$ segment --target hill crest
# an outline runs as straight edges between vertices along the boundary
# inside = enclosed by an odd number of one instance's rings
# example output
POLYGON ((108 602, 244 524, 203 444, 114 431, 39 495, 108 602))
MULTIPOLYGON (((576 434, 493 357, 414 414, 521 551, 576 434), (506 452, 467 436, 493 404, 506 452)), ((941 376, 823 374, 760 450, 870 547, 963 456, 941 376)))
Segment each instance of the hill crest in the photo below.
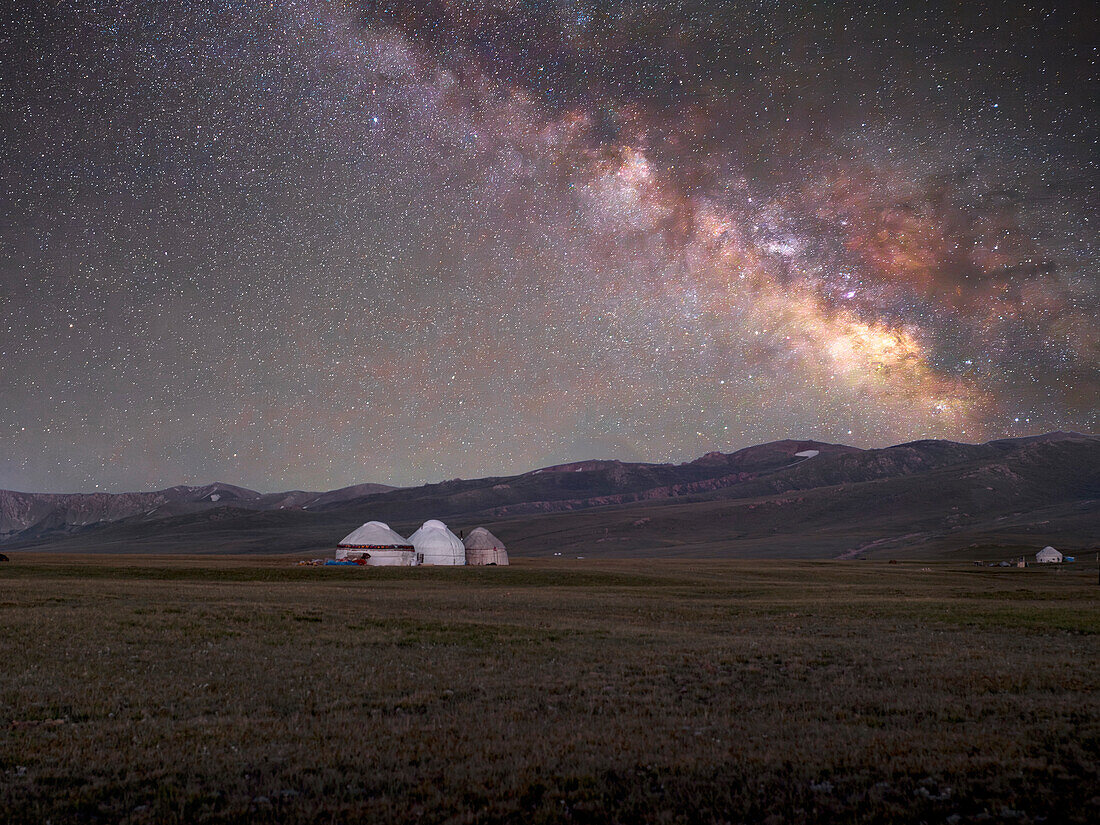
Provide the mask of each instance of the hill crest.
POLYGON ((679 465, 596 460, 554 465, 519 475, 448 481, 409 488, 359 484, 326 493, 289 492, 264 494, 220 482, 199 487, 180 486, 150 493, 34 494, 0 491, 0 535, 5 547, 77 551, 108 550, 235 552, 287 552, 323 548, 357 524, 376 518, 411 531, 424 518, 440 517, 457 526, 484 524, 507 542, 521 540, 536 554, 552 548, 595 545, 604 553, 700 551, 859 556, 863 547, 896 553, 900 545, 966 546, 1032 532, 1083 546, 1099 542, 1096 501, 1100 498, 1100 438, 1072 432, 971 444, 926 439, 874 450, 793 438, 727 453, 713 452, 679 465))

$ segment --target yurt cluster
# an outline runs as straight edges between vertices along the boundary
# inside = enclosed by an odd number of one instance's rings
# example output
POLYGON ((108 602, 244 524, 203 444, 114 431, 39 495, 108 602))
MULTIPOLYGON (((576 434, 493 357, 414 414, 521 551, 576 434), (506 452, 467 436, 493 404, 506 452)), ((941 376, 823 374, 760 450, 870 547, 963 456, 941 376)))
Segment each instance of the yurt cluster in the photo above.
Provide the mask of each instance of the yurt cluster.
POLYGON ((381 521, 371 521, 362 525, 339 542, 334 560, 325 563, 331 565, 403 566, 434 565, 508 565, 508 555, 503 543, 484 527, 476 527, 463 539, 459 538, 441 521, 433 519, 427 521, 407 539, 381 521))

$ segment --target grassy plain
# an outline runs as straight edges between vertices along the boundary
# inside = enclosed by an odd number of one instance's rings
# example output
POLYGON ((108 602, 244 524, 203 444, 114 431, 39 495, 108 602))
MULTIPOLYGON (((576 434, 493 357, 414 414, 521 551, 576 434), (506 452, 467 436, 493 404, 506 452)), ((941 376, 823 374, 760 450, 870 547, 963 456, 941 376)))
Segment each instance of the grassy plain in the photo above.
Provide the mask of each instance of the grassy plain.
POLYGON ((1100 822, 1100 590, 1093 565, 992 570, 955 563, 519 560, 511 568, 297 569, 286 559, 19 556, 0 567, 0 821, 9 823, 390 822, 504 823, 693 822, 1100 822))

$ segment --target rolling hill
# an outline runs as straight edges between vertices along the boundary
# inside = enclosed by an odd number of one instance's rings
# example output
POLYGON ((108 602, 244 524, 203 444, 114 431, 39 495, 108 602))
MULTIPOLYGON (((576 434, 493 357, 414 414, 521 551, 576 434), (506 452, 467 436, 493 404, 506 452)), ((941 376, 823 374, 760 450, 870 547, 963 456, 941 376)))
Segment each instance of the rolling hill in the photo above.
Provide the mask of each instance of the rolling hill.
POLYGON ((397 488, 380 484, 362 484, 323 493, 299 491, 264 494, 248 489, 219 482, 203 486, 177 486, 159 491, 132 493, 80 493, 70 494, 34 493, 0 490, 0 542, 75 531, 86 526, 117 522, 137 516, 156 519, 231 507, 249 510, 301 509, 311 506, 326 506, 397 488))
POLYGON ((261 493, 221 484, 136 494, 36 497, 32 494, 0 493, 0 526, 9 529, 3 548, 80 552, 273 553, 323 554, 342 536, 363 521, 379 518, 407 535, 428 517, 444 518, 457 532, 483 523, 512 547, 514 555, 630 556, 643 555, 818 557, 1006 556, 1035 550, 1049 542, 1075 552, 1100 544, 1100 437, 1073 433, 1054 433, 975 445, 923 440, 872 451, 812 441, 777 441, 728 454, 711 453, 684 465, 589 461, 547 467, 517 476, 451 481, 412 488, 361 485, 328 493, 261 493))

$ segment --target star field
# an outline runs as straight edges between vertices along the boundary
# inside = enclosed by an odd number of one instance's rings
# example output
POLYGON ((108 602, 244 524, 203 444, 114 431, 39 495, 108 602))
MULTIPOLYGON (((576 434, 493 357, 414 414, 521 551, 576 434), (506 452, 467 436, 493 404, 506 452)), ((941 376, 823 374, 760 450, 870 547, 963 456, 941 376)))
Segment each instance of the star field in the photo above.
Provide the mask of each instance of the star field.
POLYGON ((1100 388, 1098 318, 1096 44, 1094 15, 1053 4, 883 4, 548 3, 128 2, 105 0, 11 13, 0 38, 4 148, 0 240, 0 487, 44 491, 143 489, 218 479, 261 489, 327 489, 368 480, 400 484, 517 472, 585 457, 675 461, 788 436, 874 446, 931 436, 973 441, 1059 429, 1096 430, 1100 388))

